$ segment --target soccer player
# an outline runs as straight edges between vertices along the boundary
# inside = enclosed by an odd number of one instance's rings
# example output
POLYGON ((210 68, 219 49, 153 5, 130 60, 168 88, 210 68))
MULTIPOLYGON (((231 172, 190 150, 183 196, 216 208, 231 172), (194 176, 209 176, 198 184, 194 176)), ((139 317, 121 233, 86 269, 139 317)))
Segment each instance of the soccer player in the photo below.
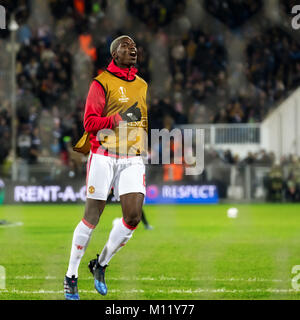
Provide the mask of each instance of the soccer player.
POLYGON ((107 295, 107 287, 105 281, 105 273, 107 266, 111 259, 131 238, 141 219, 142 209, 145 192, 145 168, 142 157, 146 149, 145 142, 147 135, 147 107, 146 103, 147 83, 136 74, 137 70, 134 66, 137 61, 137 49, 134 40, 128 36, 124 35, 117 38, 111 43, 110 50, 112 60, 106 69, 92 81, 86 101, 84 120, 85 135, 89 140, 91 148, 87 164, 87 173, 86 178, 87 196, 84 215, 74 231, 68 269, 64 281, 64 288, 65 298, 69 300, 78 300, 78 270, 80 262, 91 238, 93 232, 105 207, 107 198, 112 187, 116 198, 120 200, 123 216, 112 228, 108 240, 100 254, 97 258, 90 261, 89 268, 93 275, 95 288, 101 295, 107 295), (120 132, 125 128, 128 134, 124 137, 120 132), (105 134, 101 135, 105 128, 105 134))

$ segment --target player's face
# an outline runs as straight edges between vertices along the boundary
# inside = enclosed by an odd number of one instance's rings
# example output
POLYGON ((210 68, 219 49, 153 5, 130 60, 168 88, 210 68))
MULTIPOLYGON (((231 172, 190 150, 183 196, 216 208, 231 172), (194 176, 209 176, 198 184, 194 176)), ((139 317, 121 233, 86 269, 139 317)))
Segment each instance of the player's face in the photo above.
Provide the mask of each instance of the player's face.
POLYGON ((114 58, 117 63, 122 67, 129 67, 134 65, 137 61, 137 50, 135 42, 130 38, 123 38, 120 43, 115 53, 115 57, 114 58))

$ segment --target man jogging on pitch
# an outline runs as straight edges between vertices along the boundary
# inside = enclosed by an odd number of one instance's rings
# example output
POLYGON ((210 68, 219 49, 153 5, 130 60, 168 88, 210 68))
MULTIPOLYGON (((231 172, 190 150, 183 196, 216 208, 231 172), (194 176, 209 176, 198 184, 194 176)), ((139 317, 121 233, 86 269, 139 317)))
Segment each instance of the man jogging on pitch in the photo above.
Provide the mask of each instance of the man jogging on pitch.
POLYGON ((113 187, 115 197, 120 200, 123 216, 112 228, 108 240, 100 254, 96 259, 90 261, 89 267, 94 277, 94 284, 97 291, 102 295, 107 295, 107 290, 105 279, 105 270, 113 255, 124 246, 131 237, 141 219, 142 209, 145 192, 145 167, 141 156, 145 151, 145 139, 147 131, 147 108, 146 104, 147 84, 143 79, 136 75, 137 70, 134 66, 137 61, 137 50, 135 42, 128 36, 122 36, 115 39, 112 43, 110 49, 112 60, 107 69, 95 78, 90 87, 86 102, 84 119, 85 137, 85 145, 90 144, 90 152, 88 160, 86 181, 87 195, 84 216, 75 229, 73 236, 72 245, 68 269, 64 281, 64 288, 65 298, 69 300, 79 300, 77 281, 79 265, 95 228, 104 209, 108 195, 113 187), (120 134, 126 129, 127 136, 120 134), (125 125, 122 121, 127 121, 125 125), (102 135, 103 129, 106 129, 102 135))

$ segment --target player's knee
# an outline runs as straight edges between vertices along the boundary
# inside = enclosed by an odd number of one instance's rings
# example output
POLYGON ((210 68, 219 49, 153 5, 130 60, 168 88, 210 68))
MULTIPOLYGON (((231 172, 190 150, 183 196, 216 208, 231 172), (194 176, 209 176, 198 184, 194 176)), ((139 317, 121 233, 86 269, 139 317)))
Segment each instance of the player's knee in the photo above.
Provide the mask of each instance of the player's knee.
POLYGON ((89 224, 95 228, 97 225, 99 221, 99 216, 91 215, 84 215, 84 220, 89 224))
POLYGON ((84 216, 84 218, 87 222, 95 227, 96 227, 99 221, 100 216, 98 212, 94 210, 86 210, 84 216))
POLYGON ((92 199, 87 199, 86 205, 85 208, 84 219, 92 225, 96 227, 98 223, 101 215, 105 206, 105 201, 96 200, 92 199))
POLYGON ((125 217, 124 216, 124 221, 125 221, 127 225, 134 227, 136 227, 139 223, 141 220, 141 216, 138 214, 134 215, 132 215, 125 217))

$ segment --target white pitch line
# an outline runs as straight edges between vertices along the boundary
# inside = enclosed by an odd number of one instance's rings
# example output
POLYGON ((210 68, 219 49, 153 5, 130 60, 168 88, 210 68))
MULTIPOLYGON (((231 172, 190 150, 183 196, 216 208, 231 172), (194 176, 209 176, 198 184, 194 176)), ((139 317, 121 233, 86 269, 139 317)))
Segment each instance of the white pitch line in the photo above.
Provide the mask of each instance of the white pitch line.
MULTIPOLYGON (((159 289, 150 292, 153 293, 172 294, 176 293, 181 294, 188 294, 211 293, 236 293, 240 294, 247 293, 279 293, 277 294, 286 293, 296 293, 300 294, 300 291, 293 289, 278 289, 274 288, 260 289, 245 289, 247 290, 239 289, 228 289, 224 288, 216 289, 208 289, 199 288, 195 289, 175 289, 165 290, 159 289)), ((25 290, 15 290, 17 289, 8 290, 2 289, 4 290, 0 290, 0 294, 2 293, 17 294, 63 294, 63 290, 31 290, 33 291, 25 290)), ((126 294, 140 293, 144 293, 147 291, 140 289, 123 290, 117 289, 112 289, 108 291, 111 293, 121 293, 126 294)), ((79 290, 79 293, 99 294, 94 290, 79 290)))
MULTIPOLYGON (((171 277, 161 276, 157 278, 149 277, 134 277, 130 278, 126 277, 109 277, 109 280, 118 281, 206 281, 229 282, 290 282, 292 279, 276 279, 254 278, 200 278, 182 279, 171 277)), ((37 277, 29 275, 25 275, 21 276, 17 276, 13 278, 5 278, 8 280, 15 280, 13 279, 20 280, 56 280, 61 279, 61 277, 53 276, 37 277)), ((78 279, 82 280, 89 280, 94 278, 92 277, 86 277, 78 279)))

